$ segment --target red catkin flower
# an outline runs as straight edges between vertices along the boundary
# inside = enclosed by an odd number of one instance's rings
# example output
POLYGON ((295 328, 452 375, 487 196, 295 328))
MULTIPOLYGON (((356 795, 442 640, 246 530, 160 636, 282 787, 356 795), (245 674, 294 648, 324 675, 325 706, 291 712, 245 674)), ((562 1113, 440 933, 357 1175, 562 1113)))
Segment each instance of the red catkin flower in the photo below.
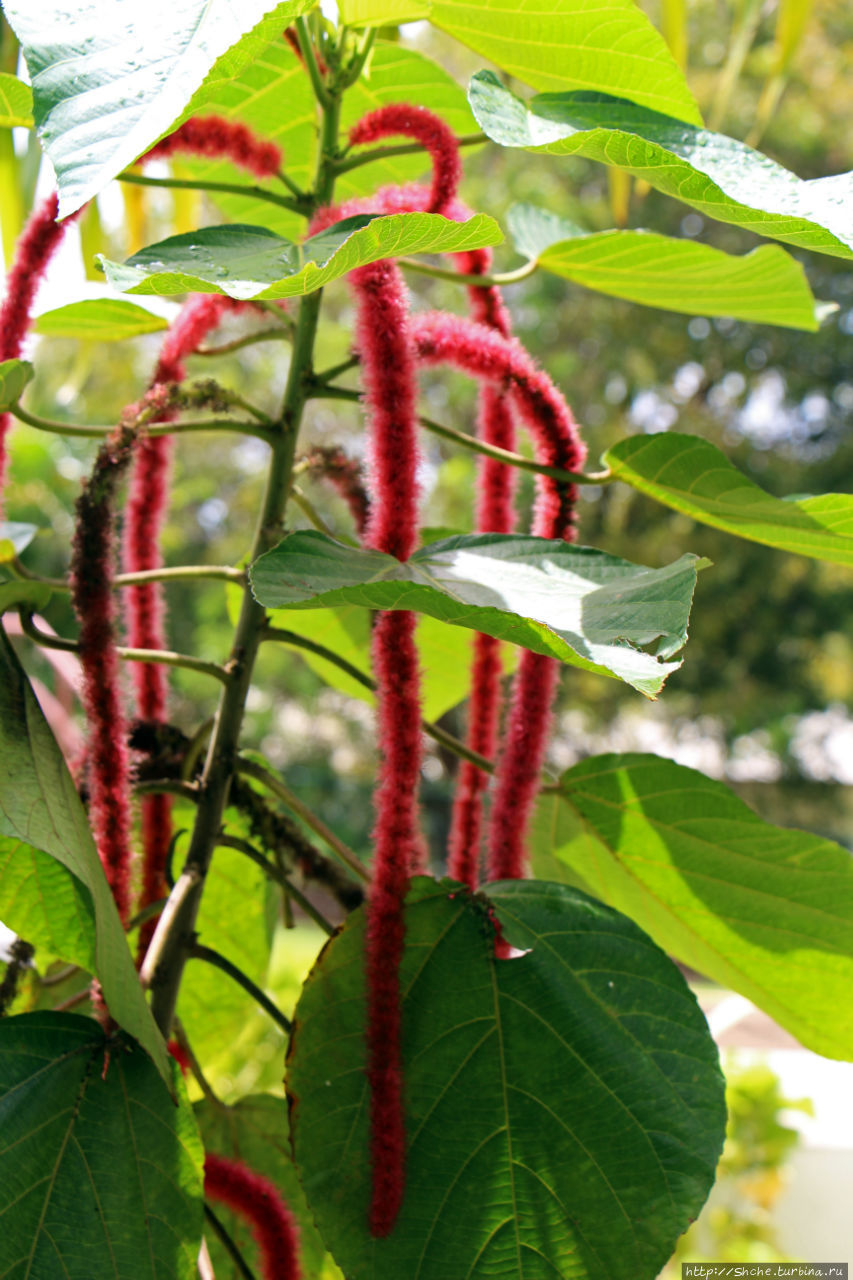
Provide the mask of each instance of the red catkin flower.
POLYGON ((181 151, 212 158, 226 158, 259 178, 275 177, 281 168, 282 156, 280 148, 273 142, 259 138, 244 124, 212 115, 205 117, 193 117, 186 121, 176 130, 158 142, 140 158, 140 163, 171 156, 181 151))
POLYGON ((461 176, 461 166, 458 143, 453 132, 441 118, 426 108, 404 102, 385 105, 363 116, 349 132, 350 145, 370 144, 381 138, 397 134, 413 138, 429 152, 433 166, 433 182, 427 211, 445 214, 455 196, 461 176))
POLYGON ((222 1203, 248 1221, 259 1250, 264 1280, 299 1280, 302 1274, 298 1258, 299 1241, 297 1227, 290 1211, 273 1183, 241 1162, 207 1152, 204 1167, 204 1193, 207 1198, 222 1203))
POLYGON ((348 457, 341 447, 334 446, 328 447, 318 446, 312 449, 306 460, 309 471, 313 474, 323 476, 338 492, 347 504, 359 535, 363 534, 369 518, 370 502, 363 480, 362 467, 358 460, 348 457))
MULTIPOLYGON (((123 554, 124 570, 130 574, 161 568, 160 538, 167 510, 172 437, 141 434, 137 440, 125 519, 123 554)), ((221 295, 210 294, 191 297, 167 333, 151 383, 149 395, 186 377, 185 360, 227 313, 248 306, 221 295)), ((171 838, 171 798, 165 794, 153 794, 142 799, 141 816, 143 855, 140 910, 167 895, 165 870, 171 838)), ((148 582, 126 588, 128 643, 132 648, 165 649, 163 590, 160 583, 148 582)), ((168 697, 167 668, 155 663, 132 663, 132 674, 138 718, 158 723, 165 721, 168 697)), ((141 962, 157 923, 153 919, 140 926, 138 957, 141 962)), ((166 407, 155 420, 168 423, 176 413, 166 407)))
MULTIPOLYGON (((447 362, 479 378, 510 385, 510 393, 535 442, 541 462, 575 472, 583 465, 586 451, 569 408, 549 378, 516 341, 506 339, 491 328, 437 312, 413 317, 413 331, 419 359, 430 363, 447 362)), ((557 669, 554 660, 525 651, 514 681, 506 744, 498 764, 489 828, 489 878, 519 878, 524 872, 524 840, 545 753, 557 669)), ((540 486, 533 532, 544 538, 573 538, 576 486, 543 476, 540 486)))
MULTIPOLYGON (((78 214, 57 222, 58 196, 54 193, 44 199, 31 215, 17 243, 13 260, 7 274, 5 295, 0 312, 0 360, 18 359, 21 354, 23 341, 30 327, 32 307, 38 287, 50 260, 60 243, 67 227, 78 214)), ((3 490, 7 461, 5 440, 12 417, 4 412, 0 417, 0 494, 3 490)))
POLYGON ((98 851, 123 924, 129 919, 131 844, 130 772, 126 722, 121 700, 119 662, 115 649, 117 621, 113 589, 114 515, 117 488, 130 462, 135 435, 128 427, 121 427, 100 447, 92 473, 76 503, 76 524, 72 542, 71 571, 72 601, 80 623, 80 657, 83 673, 82 699, 88 720, 90 815, 98 851))

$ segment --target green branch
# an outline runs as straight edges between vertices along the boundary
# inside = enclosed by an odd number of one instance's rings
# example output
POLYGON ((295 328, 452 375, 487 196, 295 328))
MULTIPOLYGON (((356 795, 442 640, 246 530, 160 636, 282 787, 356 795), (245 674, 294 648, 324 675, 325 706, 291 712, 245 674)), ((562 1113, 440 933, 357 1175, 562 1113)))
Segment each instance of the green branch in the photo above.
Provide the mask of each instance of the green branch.
POLYGON ((496 274, 480 274, 459 272, 422 262, 417 259, 405 257, 397 260, 399 265, 405 269, 428 276, 450 281, 461 285, 483 287, 503 287, 521 281, 532 275, 538 268, 538 262, 532 258, 515 270, 496 274))
MULTIPOLYGON (((344 152, 334 165, 336 176, 366 164, 412 154, 424 153, 425 149, 420 143, 411 143, 407 144, 396 144, 378 147, 353 155, 344 152)), ((479 145, 488 140, 483 133, 458 136, 457 143, 460 147, 479 145)))
MULTIPOLYGON (((275 432, 258 423, 222 418, 211 418, 185 422, 153 423, 145 425, 144 430, 146 434, 153 437, 157 436, 212 431, 229 431, 258 438, 271 445, 275 442, 275 432)), ((72 438, 98 438, 110 436, 116 429, 115 425, 92 425, 82 426, 45 418, 32 414, 17 403, 10 406, 7 411, 24 423, 47 433, 63 435, 72 438)))
POLYGON ((310 212, 308 201, 279 195, 255 184, 249 184, 169 178, 158 178, 123 170, 118 176, 118 180, 123 183, 167 189, 185 189, 208 192, 231 194, 243 197, 249 197, 268 202, 305 216, 310 212))
POLYGON ((237 966, 218 951, 195 941, 192 946, 190 952, 191 957, 203 961, 220 970, 241 986, 283 1031, 288 1035, 291 1029, 291 1022, 277 1007, 271 999, 237 966))
POLYGON ((219 836, 219 845, 239 851, 261 868, 267 877, 278 884, 327 935, 334 933, 335 928, 310 901, 288 878, 282 871, 268 860, 263 854, 247 841, 224 833, 219 836))

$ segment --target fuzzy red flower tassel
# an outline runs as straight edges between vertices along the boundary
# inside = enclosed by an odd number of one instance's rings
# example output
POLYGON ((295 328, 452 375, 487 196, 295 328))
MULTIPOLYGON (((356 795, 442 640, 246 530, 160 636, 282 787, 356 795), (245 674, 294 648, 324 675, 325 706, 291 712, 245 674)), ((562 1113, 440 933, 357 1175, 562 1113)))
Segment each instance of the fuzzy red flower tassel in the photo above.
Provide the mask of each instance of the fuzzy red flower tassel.
MULTIPOLYGON (((156 570, 162 566, 160 540, 168 502, 172 437, 141 435, 137 440, 125 520, 123 555, 125 572, 134 573, 156 570)), ((166 335, 151 383, 152 389, 186 378, 185 359, 198 348, 208 333, 219 324, 224 314, 247 307, 222 295, 198 295, 190 299, 166 335)), ((165 872, 172 832, 170 797, 164 793, 144 797, 141 803, 143 858, 140 910, 168 895, 165 872)), ((126 588, 128 643, 132 648, 165 649, 163 591, 159 582, 146 582, 126 588)), ((132 663, 132 673, 137 715, 143 720, 161 724, 166 718, 168 695, 168 669, 157 663, 132 663)), ((141 925, 137 955, 141 962, 157 923, 152 919, 141 925)), ((170 421, 175 412, 167 409, 156 418, 160 423, 170 421)))
POLYGON ((349 132, 350 145, 370 144, 383 137, 397 134, 413 138, 425 148, 431 157, 433 168, 433 181, 427 211, 444 214, 455 197, 461 176, 461 166, 458 143, 453 132, 440 117, 426 108, 402 102, 385 105, 362 117, 349 132))
MULTIPOLYGON (((509 385, 510 394, 535 441, 540 461, 567 471, 579 471, 587 455, 570 410, 552 382, 517 342, 502 337, 496 330, 460 318, 435 312, 413 317, 413 331, 418 355, 423 362, 448 362, 474 376, 509 385)), ((524 874, 525 857, 524 841, 545 754, 557 669, 554 660, 526 651, 522 656, 513 687, 506 746, 499 760, 489 826, 489 879, 518 878, 524 874)), ((570 540, 574 535, 575 485, 544 476, 540 484, 533 532, 542 537, 570 540)))
POLYGON ((273 1183, 241 1162, 207 1152, 204 1167, 204 1193, 207 1198, 220 1202, 246 1219, 251 1225, 252 1233, 259 1249, 264 1280, 299 1280, 302 1274, 298 1259, 298 1232, 293 1216, 273 1183))
MULTIPOLYGON (((13 260, 7 274, 5 295, 0 312, 0 361, 20 358, 23 342, 31 323, 31 312, 36 293, 51 258, 61 242, 67 227, 80 211, 61 222, 57 222, 58 196, 54 193, 44 199, 31 215, 17 243, 13 260)), ((7 458, 5 441, 11 419, 7 412, 0 415, 0 495, 4 487, 7 458)))
POLYGON ((236 165, 252 173, 259 178, 275 177, 281 168, 282 156, 280 148, 271 141, 258 138, 246 125, 214 115, 204 117, 193 117, 186 121, 176 130, 158 142, 140 158, 139 163, 166 157, 182 152, 218 159, 226 158, 236 165))
POLYGON ((82 699, 88 720, 90 815, 97 848, 123 924, 127 924, 130 907, 131 820, 129 755, 127 744, 127 725, 122 705, 118 656, 115 651, 117 620, 113 589, 114 517, 117 488, 129 464, 134 442, 132 430, 120 427, 99 449, 92 473, 76 503, 76 524, 72 542, 71 573, 72 601, 80 623, 80 657, 83 673, 82 699))

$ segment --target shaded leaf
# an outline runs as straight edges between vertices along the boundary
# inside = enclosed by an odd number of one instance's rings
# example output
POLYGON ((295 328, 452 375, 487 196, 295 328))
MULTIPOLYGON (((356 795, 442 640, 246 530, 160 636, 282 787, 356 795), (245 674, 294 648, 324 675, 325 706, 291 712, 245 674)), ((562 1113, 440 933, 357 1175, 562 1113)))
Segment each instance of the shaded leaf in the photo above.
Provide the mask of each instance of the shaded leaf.
POLYGON ((616 478, 700 522, 753 541, 809 557, 847 565, 853 564, 853 494, 831 494, 791 500, 774 498, 739 471, 716 446, 699 437, 668 433, 628 437, 606 452, 602 459, 616 478))
POLYGON ((320 1231, 345 1273, 357 1280, 447 1280, 449 1256, 458 1276, 570 1277, 574 1280, 627 1280, 655 1276, 709 1191, 724 1134, 725 1112, 717 1053, 695 1000, 675 966, 627 918, 564 886, 520 881, 490 884, 487 892, 508 941, 526 954, 498 962, 487 902, 452 883, 417 879, 406 903, 406 946, 401 973, 407 1149, 406 1192, 392 1235, 372 1240, 367 1224, 370 1193, 368 1108, 364 1040, 364 913, 357 911, 322 953, 297 1007, 286 1080, 296 1162, 320 1231))
POLYGON ((1 72, 0 77, 0 127, 5 128, 22 127, 29 128, 33 126, 33 100, 31 88, 12 74, 1 72))
MULTIPOLYGON (((75 211, 166 131, 220 56, 263 19, 266 34, 274 23, 279 30, 295 17, 313 7, 314 0, 289 0, 272 7, 269 0, 246 0, 238 6, 227 0, 126 0, 121 4, 104 4, 99 0, 80 0, 71 8, 61 0, 42 0, 35 8, 29 0, 5 0, 4 10, 23 47, 33 88, 35 119, 41 141, 56 170, 62 218, 75 211)), ((238 70, 242 54, 232 55, 232 66, 238 70)))
POLYGON ((79 966, 88 973, 95 971, 96 929, 92 896, 78 877, 71 874, 51 856, 23 842, 0 835, 0 919, 20 936, 31 940, 50 955, 79 966))
POLYGON ((16 404, 22 393, 34 376, 34 371, 31 363, 17 359, 13 359, 0 362, 0 412, 8 410, 12 406, 16 404))
POLYGON ((752 1000, 815 1052, 842 1059, 853 1057, 853 1016, 849 999, 853 974, 853 859, 845 848, 807 832, 779 828, 763 821, 724 785, 693 770, 651 755, 630 754, 593 757, 569 769, 560 780, 560 798, 582 822, 580 829, 562 832, 553 852, 579 874, 604 901, 628 914, 673 956, 752 1000))
POLYGON ((110 284, 127 292, 142 294, 169 294, 189 292, 223 293, 240 301, 252 298, 275 299, 308 294, 364 264, 387 258, 423 252, 452 252, 499 243, 503 237, 494 219, 480 213, 463 223, 452 222, 437 214, 408 213, 388 216, 362 215, 347 219, 298 245, 261 226, 230 225, 211 227, 173 237, 143 249, 120 265, 100 256, 110 284))
MULTIPOLYGON (((101 982, 109 1010, 118 1024, 137 1038, 150 1055, 165 1080, 172 1080, 166 1048, 145 1001, 110 891, 102 869, 82 805, 60 751, 6 636, 0 631, 0 835, 50 856, 65 873, 80 882, 65 894, 77 900, 87 894, 95 922, 95 972, 101 982)), ((44 898, 44 915, 50 919, 51 938, 62 934, 67 922, 67 906, 58 901, 56 923, 52 919, 52 899, 44 898)), ((30 941, 50 946, 52 941, 31 935, 30 941)))
POLYGON ((172 1086, 180 1100, 175 1107, 148 1056, 127 1036, 106 1037, 96 1021, 63 1013, 31 1013, 0 1020, 0 1217, 3 1221, 3 1275, 13 1279, 58 1277, 81 1280, 108 1275, 136 1280, 192 1280, 202 1229, 202 1151, 195 1123, 174 1063, 172 1086))
POLYGON ((526 204, 511 208, 508 221, 517 248, 552 273, 599 292, 638 303, 694 315, 721 316, 812 331, 819 329, 820 318, 802 266, 780 247, 764 245, 741 257, 692 240, 668 237, 645 230, 613 230, 591 233, 526 204))
MULTIPOLYGON (((32 611, 41 611, 47 604, 52 594, 52 588, 47 584, 38 581, 22 580, 13 580, 0 583, 0 614, 10 609, 16 608, 20 605, 25 605, 32 611)), ((3 545, 0 541, 0 550, 3 545)))
POLYGON ((41 314, 32 325, 33 331, 44 336, 87 339, 101 341, 116 341, 168 329, 168 320, 139 306, 120 299, 89 299, 70 304, 41 314))
POLYGON ((469 89, 469 99, 478 122, 490 138, 504 146, 517 147, 559 155, 579 155, 624 169, 712 218, 744 227, 748 231, 836 257, 853 258, 853 234, 848 211, 853 194, 853 172, 805 181, 743 143, 602 93, 541 94, 526 102, 504 87, 492 73, 484 71, 474 76, 469 89))
POLYGON ((425 546, 404 563, 380 552, 350 548, 311 530, 290 535, 251 568, 252 589, 264 606, 293 609, 355 604, 370 608, 414 610, 445 622, 483 632, 582 668, 616 676, 653 698, 679 662, 666 662, 686 643, 686 627, 699 561, 691 554, 662 569, 647 569, 595 550, 529 536, 487 534, 455 537, 425 546), (643 646, 655 646, 651 654, 643 646))

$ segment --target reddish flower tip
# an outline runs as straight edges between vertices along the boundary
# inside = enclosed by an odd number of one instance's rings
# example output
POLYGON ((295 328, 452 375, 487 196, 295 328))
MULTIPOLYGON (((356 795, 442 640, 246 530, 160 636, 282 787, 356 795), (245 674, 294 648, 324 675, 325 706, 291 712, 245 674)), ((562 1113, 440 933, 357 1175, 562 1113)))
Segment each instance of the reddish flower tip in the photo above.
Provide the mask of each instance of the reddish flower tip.
POLYGON ((367 144, 386 136, 398 134, 416 139, 429 153, 433 164, 433 181, 428 211, 444 214, 455 196, 461 177, 461 166, 458 143, 453 132, 441 118, 426 108, 403 102, 388 104, 367 114, 350 130, 349 139, 351 145, 367 144))
POLYGON ((298 1258, 298 1232, 293 1216, 273 1183, 241 1162, 207 1152, 204 1169, 204 1193, 207 1198, 217 1200, 245 1218, 249 1222, 260 1253, 264 1280, 300 1280, 301 1274, 298 1258))
POLYGON ((244 124, 213 115, 206 117, 193 117, 186 121, 174 132, 162 139, 140 158, 140 164, 152 159, 167 157, 181 151, 211 158, 226 158, 260 178, 275 176, 281 168, 282 155, 280 148, 269 140, 260 139, 244 124))

